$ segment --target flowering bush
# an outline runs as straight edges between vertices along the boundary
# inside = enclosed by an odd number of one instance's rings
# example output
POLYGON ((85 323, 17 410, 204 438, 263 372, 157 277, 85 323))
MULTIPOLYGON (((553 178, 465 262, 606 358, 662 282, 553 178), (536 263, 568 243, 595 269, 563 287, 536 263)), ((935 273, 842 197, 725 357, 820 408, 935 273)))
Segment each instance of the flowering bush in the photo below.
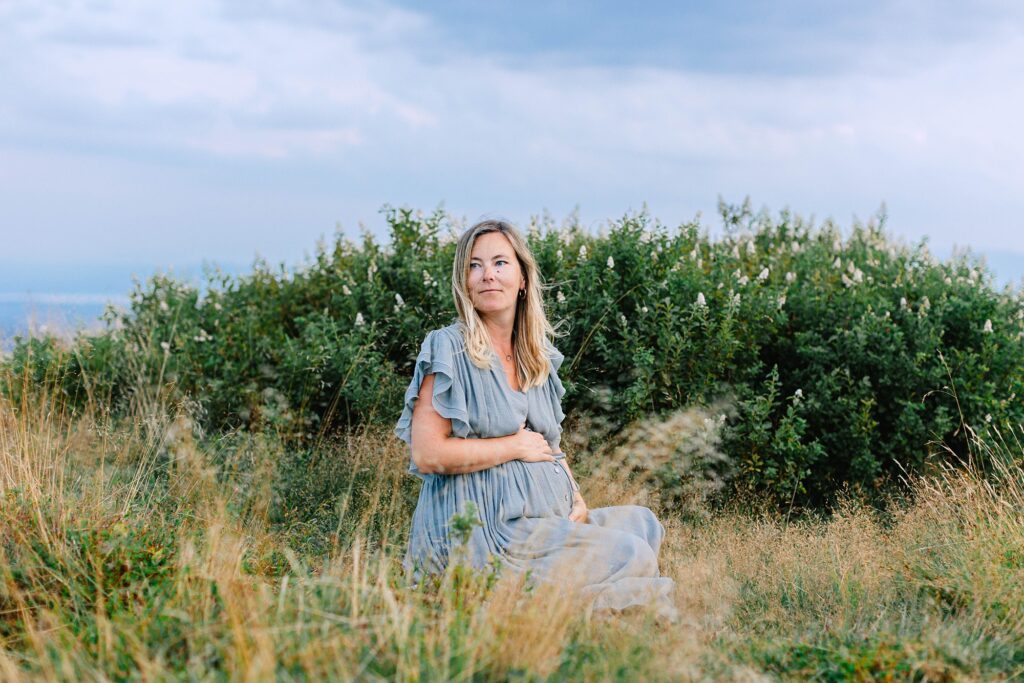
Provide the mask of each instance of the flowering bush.
MULTIPOLYGON (((995 291, 983 265, 964 253, 943 264, 932 259, 925 243, 910 247, 893 242, 883 230, 884 218, 854 227, 847 238, 830 222, 816 227, 785 211, 777 217, 722 204, 725 236, 712 240, 696 221, 671 231, 642 213, 613 222, 598 235, 587 234, 574 220, 558 228, 549 221, 534 221, 527 234, 550 289, 547 298, 551 319, 562 322, 566 411, 603 415, 623 426, 647 415, 728 400, 733 407, 722 431, 722 446, 732 462, 732 487, 768 493, 781 502, 818 503, 845 485, 873 490, 905 470, 920 470, 941 451, 933 444, 941 441, 966 456, 965 423, 981 429, 1024 418, 1017 395, 1024 392, 1024 310, 1019 294, 995 291)), ((302 440, 367 422, 394 422, 425 331, 449 323, 454 317, 449 281, 457 227, 441 210, 429 215, 388 207, 385 212, 392 238, 386 247, 367 234, 358 245, 341 236, 319 245, 312 261, 291 271, 258 261, 250 274, 234 278, 210 271, 203 288, 158 276, 136 286, 127 313, 108 312, 109 332, 77 341, 71 353, 58 354, 53 340, 21 340, 6 364, 13 374, 56 378, 73 406, 90 401, 120 410, 164 394, 189 396, 200 405, 200 419, 209 430, 268 425, 302 440)))

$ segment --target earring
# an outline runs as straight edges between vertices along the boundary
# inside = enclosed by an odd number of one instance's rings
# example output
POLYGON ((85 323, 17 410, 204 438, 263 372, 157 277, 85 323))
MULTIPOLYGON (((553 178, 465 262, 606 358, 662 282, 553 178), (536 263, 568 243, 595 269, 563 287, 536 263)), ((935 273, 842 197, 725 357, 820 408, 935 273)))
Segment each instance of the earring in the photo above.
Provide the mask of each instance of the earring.
POLYGON ((520 299, 524 299, 525 297, 525 289, 520 289, 519 291, 519 295, 518 295, 520 299))

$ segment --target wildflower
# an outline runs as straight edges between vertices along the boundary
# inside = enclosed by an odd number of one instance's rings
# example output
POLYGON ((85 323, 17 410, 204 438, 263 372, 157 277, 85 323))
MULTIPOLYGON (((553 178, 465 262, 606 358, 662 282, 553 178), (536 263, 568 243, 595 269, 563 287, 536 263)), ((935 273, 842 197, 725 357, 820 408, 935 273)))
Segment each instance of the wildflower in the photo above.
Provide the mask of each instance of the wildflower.
POLYGON ((736 269, 732 274, 733 278, 739 279, 741 276, 741 271, 740 269, 736 269))
POLYGON ((991 423, 993 418, 992 419, 992 415, 990 413, 985 415, 985 422, 987 423, 991 423))
POLYGON ((395 296, 396 304, 394 310, 397 314, 404 306, 404 301, 400 294, 396 293, 395 296))
POLYGON ((780 311, 783 308, 786 303, 787 299, 786 295, 780 295, 777 302, 777 306, 780 311))
POLYGON ((160 301, 159 302, 159 308, 160 310, 165 312, 169 310, 169 307, 166 301, 162 300, 160 301))
POLYGON ((983 328, 983 333, 988 334, 993 332, 993 327, 991 319, 986 319, 983 328))
POLYGON ((556 299, 558 303, 564 303, 566 299, 566 298, 562 291, 560 290, 559 289, 556 295, 556 299))
POLYGON ((615 264, 614 260, 612 256, 609 256, 607 260, 607 266, 610 270, 614 269, 615 264))
POLYGON ((930 301, 928 297, 924 296, 920 303, 920 309, 922 312, 930 309, 930 301))
POLYGON ((165 353, 169 353, 170 349, 170 343, 167 341, 162 341, 161 343, 160 341, 160 346, 165 353))
POLYGON ((901 296, 900 301, 900 307, 901 309, 905 309, 908 307, 908 303, 906 298, 901 296))
POLYGON ((375 260, 370 262, 367 272, 367 279, 372 282, 374 275, 377 271, 377 266, 375 260))
POLYGON ((696 305, 701 308, 707 308, 706 300, 702 292, 699 292, 696 301, 696 305))
POLYGON ((363 316, 361 312, 357 312, 355 320, 355 326, 360 327, 365 325, 365 321, 363 316))
POLYGON ((738 249, 738 245, 734 245, 732 249, 732 254, 733 258, 738 259, 740 258, 739 250, 738 249))
POLYGON ((951 285, 952 283, 952 279, 948 276, 947 275, 944 279, 944 283, 947 285, 951 285))
POLYGON ((649 308, 645 305, 642 305, 640 309, 641 313, 645 314, 648 313, 649 308))
POLYGON ((351 296, 352 293, 350 289, 347 285, 343 285, 342 290, 343 294, 346 296, 351 296))
POLYGON ((794 393, 794 397, 802 399, 804 395, 801 388, 798 388, 794 393))
POLYGON ((797 277, 795 272, 790 271, 785 274, 785 279, 787 283, 794 283, 797 277))
POLYGON ((801 247, 800 246, 799 242, 794 240, 791 244, 791 250, 794 254, 799 253, 801 247))
POLYGON ((564 259, 563 258, 563 253, 561 249, 556 250, 556 258, 560 260, 564 259))
POLYGON ((221 311, 223 307, 222 306, 219 302, 214 302, 213 306, 216 311, 221 311))
POLYGON ((693 260, 697 259, 698 255, 698 250, 695 246, 694 249, 690 252, 689 257, 690 255, 691 260, 693 260))
POLYGON ((835 253, 842 249, 842 243, 840 238, 836 237, 833 242, 832 249, 835 253))
POLYGON ((423 279, 424 286, 428 287, 433 285, 433 279, 430 273, 426 270, 422 271, 423 279))
POLYGON ((620 321, 623 326, 627 325, 627 320, 624 314, 620 314, 620 321))
POLYGON ((864 274, 859 268, 855 268, 853 274, 853 281, 857 283, 863 282, 864 274))
POLYGON ((741 297, 739 293, 735 293, 731 300, 732 305, 737 306, 739 306, 741 302, 741 297))
POLYGON ((768 267, 764 267, 758 275, 758 280, 763 282, 765 280, 769 277, 770 272, 768 267))
POLYGON ((747 243, 747 254, 752 256, 756 254, 756 246, 752 240, 747 243))
POLYGON ((842 270, 842 262, 840 257, 836 257, 836 258, 833 263, 833 267, 838 270, 842 270))
POLYGON ((854 286, 855 282, 848 277, 845 273, 842 273, 841 279, 844 285, 849 288, 854 286))
POLYGON ((579 252, 579 260, 586 260, 587 256, 587 248, 585 244, 581 246, 579 252))
POLYGON ((698 258, 696 262, 696 264, 698 268, 702 268, 703 264, 703 260, 700 258, 698 258))
POLYGON ((716 290, 717 289, 719 290, 723 289, 724 285, 724 283, 720 282, 717 286, 716 290))
POLYGON ((739 279, 738 284, 741 286, 745 286, 749 283, 749 279, 748 276, 744 275, 739 279))

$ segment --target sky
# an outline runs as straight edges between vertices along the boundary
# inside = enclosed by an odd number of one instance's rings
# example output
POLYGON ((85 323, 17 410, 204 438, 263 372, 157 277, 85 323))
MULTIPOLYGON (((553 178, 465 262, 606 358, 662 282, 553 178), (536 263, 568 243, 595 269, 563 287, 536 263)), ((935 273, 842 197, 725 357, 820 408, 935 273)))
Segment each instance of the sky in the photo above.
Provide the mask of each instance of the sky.
POLYGON ((194 269, 202 260, 243 266, 259 255, 273 262, 298 263, 322 235, 367 229, 384 236, 383 204, 432 210, 438 206, 468 221, 500 215, 521 224, 546 211, 559 220, 575 211, 588 228, 642 208, 671 227, 698 215, 714 230, 718 198, 836 221, 845 228, 886 206, 891 232, 910 243, 925 237, 940 256, 959 244, 987 254, 1004 275, 1024 272, 1024 2, 922 0, 674 2, 623 3, 603 0, 547 2, 252 0, 246 2, 1 0, 0 11, 0 267, 0 290, 81 291, 73 273, 104 273, 128 290, 127 270, 194 269))

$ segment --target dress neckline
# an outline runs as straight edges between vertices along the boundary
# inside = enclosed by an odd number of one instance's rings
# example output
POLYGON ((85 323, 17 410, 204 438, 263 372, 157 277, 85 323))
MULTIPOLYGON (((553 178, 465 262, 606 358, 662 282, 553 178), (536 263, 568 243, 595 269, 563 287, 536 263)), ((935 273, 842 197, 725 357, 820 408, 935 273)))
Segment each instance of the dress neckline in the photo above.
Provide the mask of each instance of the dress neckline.
POLYGON ((509 381, 499 358, 496 352, 493 353, 492 372, 498 373, 500 380, 511 393, 526 397, 527 391, 517 390, 512 387, 509 381))

